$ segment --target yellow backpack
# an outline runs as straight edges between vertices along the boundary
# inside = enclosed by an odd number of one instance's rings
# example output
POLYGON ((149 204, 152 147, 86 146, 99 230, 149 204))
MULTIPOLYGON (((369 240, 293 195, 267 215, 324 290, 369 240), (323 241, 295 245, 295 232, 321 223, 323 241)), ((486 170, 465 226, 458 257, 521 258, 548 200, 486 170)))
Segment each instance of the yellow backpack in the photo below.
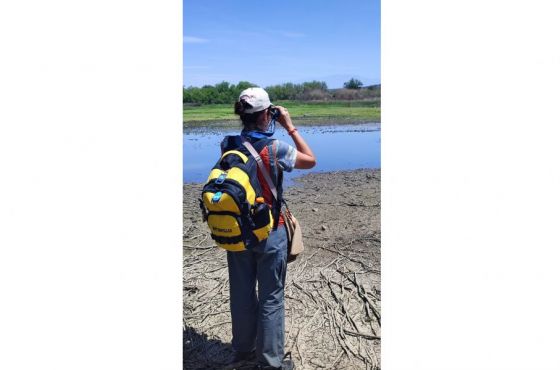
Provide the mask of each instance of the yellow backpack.
MULTIPOLYGON (((200 203, 201 210, 211 232, 211 236, 218 246, 229 251, 243 251, 268 237, 273 227, 274 220, 270 208, 264 201, 262 190, 257 175, 257 162, 244 145, 236 145, 241 143, 240 136, 229 136, 225 138, 231 143, 211 171, 206 183, 203 188, 200 203)), ((271 140, 264 139, 252 144, 258 153, 271 140)))

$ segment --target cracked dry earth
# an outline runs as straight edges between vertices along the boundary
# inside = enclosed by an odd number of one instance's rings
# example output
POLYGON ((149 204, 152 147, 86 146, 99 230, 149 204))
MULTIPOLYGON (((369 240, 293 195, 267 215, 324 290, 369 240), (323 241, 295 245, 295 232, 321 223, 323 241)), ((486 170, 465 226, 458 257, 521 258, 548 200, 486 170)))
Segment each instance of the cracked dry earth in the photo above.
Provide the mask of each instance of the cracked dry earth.
MULTIPOLYGON (((381 303, 380 278, 380 170, 361 169, 361 170, 308 174, 297 179, 293 185, 285 189, 285 197, 291 210, 301 223, 306 251, 294 262, 289 264, 285 291, 286 301, 286 352, 290 352, 297 369, 380 369, 381 303)), ((216 247, 209 235, 208 227, 202 221, 198 203, 202 184, 184 184, 184 278, 183 369, 225 369, 232 356, 231 342, 231 321, 229 311, 229 291, 226 252, 216 247)))

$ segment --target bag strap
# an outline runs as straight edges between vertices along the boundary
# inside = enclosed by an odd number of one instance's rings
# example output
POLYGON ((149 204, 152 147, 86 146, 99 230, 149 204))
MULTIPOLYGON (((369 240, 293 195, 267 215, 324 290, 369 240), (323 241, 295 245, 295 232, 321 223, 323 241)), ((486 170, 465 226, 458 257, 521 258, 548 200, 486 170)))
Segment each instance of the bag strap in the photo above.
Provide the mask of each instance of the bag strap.
MULTIPOLYGON (((259 168, 260 168, 261 172, 275 199, 278 201, 278 197, 275 185, 274 184, 260 156, 249 141, 242 137, 243 144, 249 151, 256 161, 259 168)), ((282 198, 282 202, 284 205, 288 214, 292 214, 291 213, 285 200, 282 198)), ((281 209, 279 213, 284 214, 281 209)))
POLYGON ((259 154, 254 148, 252 144, 243 137, 243 144, 249 151, 256 161, 258 166, 274 197, 278 202, 278 196, 276 188, 259 154))

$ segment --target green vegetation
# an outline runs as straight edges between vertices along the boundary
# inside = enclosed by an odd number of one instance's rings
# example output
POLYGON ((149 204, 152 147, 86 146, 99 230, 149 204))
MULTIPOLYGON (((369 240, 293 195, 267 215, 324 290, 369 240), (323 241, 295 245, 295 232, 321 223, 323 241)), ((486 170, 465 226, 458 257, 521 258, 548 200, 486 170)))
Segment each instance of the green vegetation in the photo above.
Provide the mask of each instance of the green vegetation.
MULTIPOLYGON (((271 101, 286 100, 301 101, 317 101, 350 100, 379 99, 381 94, 380 89, 380 85, 374 85, 362 88, 362 82, 353 78, 344 84, 345 88, 341 89, 328 89, 327 84, 321 81, 317 81, 305 82, 301 84, 287 83, 265 87, 270 97, 271 101)), ((224 81, 213 86, 207 85, 200 87, 183 87, 183 103, 195 105, 212 104, 233 104, 239 96, 240 92, 249 87, 257 86, 255 84, 246 81, 242 81, 235 85, 224 81)))
MULTIPOLYGON (((297 125, 314 124, 380 122, 380 104, 381 94, 380 85, 375 85, 364 87, 361 81, 353 78, 344 84, 346 88, 336 89, 328 89, 327 83, 319 81, 305 82, 301 84, 287 83, 265 87, 273 104, 284 106, 288 109, 293 120, 297 125)), ((233 105, 242 90, 256 85, 246 81, 242 81, 235 85, 224 81, 213 86, 207 85, 200 88, 196 87, 183 88, 183 99, 184 107, 183 116, 184 126, 239 126, 239 117, 233 114, 233 105)))
POLYGON ((344 87, 348 89, 360 89, 363 85, 363 84, 360 80, 352 78, 352 79, 345 83, 344 82, 344 87))
MULTIPOLYGON (((318 102, 275 101, 274 103, 285 107, 289 110, 291 116, 295 124, 300 125, 344 123, 375 122, 380 122, 380 110, 379 103, 375 101, 340 101, 318 102)), ((184 125, 188 127, 201 126, 212 126, 235 127, 240 125, 239 118, 233 112, 233 104, 216 104, 212 105, 192 106, 185 106, 183 113, 183 117, 184 125)))
POLYGON ((192 104, 230 104, 232 105, 239 96, 240 92, 250 87, 256 86, 256 85, 246 81, 241 81, 236 85, 230 84, 224 81, 213 86, 207 85, 200 88, 196 87, 189 87, 187 88, 183 87, 183 103, 192 104))

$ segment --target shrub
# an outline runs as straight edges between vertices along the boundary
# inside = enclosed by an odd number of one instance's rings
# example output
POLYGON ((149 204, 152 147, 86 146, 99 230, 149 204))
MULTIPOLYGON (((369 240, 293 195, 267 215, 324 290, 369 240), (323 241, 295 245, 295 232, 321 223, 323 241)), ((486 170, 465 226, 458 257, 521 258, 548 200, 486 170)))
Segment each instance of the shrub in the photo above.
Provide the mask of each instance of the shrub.
POLYGON ((360 98, 360 94, 358 90, 345 88, 346 89, 340 89, 336 91, 335 91, 334 95, 335 99, 344 100, 355 100, 360 98))

